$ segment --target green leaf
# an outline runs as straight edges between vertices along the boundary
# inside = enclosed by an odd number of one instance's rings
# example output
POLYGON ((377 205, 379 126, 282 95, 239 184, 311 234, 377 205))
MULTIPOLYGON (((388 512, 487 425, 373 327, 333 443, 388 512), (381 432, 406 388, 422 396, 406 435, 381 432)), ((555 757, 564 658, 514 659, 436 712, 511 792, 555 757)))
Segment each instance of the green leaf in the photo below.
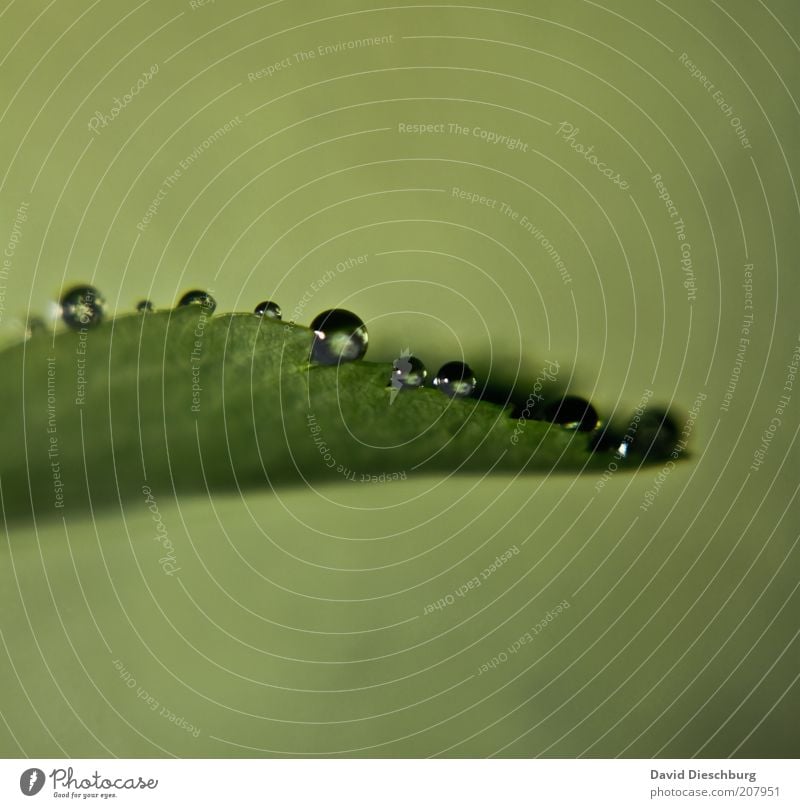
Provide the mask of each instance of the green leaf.
POLYGON ((305 481, 316 483, 382 478, 403 479, 415 474, 491 473, 606 469, 610 456, 589 452, 587 435, 536 421, 516 422, 507 408, 474 399, 451 400, 433 388, 403 391, 393 400, 388 382, 392 365, 362 361, 333 366, 308 365, 313 335, 310 329, 244 313, 210 317, 197 305, 174 310, 120 317, 91 329, 39 335, 0 354, 4 382, 1 475, 4 512, 10 516, 66 514, 141 496, 143 486, 168 486, 178 492, 276 486, 305 481))

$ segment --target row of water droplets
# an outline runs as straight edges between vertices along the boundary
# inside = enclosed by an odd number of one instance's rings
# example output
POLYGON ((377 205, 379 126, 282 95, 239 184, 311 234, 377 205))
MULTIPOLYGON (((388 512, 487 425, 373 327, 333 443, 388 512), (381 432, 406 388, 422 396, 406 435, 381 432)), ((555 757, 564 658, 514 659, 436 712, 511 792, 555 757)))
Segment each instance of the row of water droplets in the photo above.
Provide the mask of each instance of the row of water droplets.
MULTIPOLYGON (((621 430, 604 426, 592 404, 579 396, 567 395, 531 408, 518 405, 512 412, 512 417, 553 423, 571 431, 591 433, 589 448, 594 451, 614 450, 622 457, 634 452, 668 455, 678 438, 678 427, 665 410, 650 411, 638 426, 636 441, 622 440, 621 430)), ((310 328, 314 335, 309 359, 313 364, 330 366, 362 359, 366 354, 369 338, 365 323, 353 312, 339 308, 323 311, 312 320, 310 328)), ((91 286, 77 286, 68 290, 61 298, 59 308, 61 318, 68 327, 75 330, 98 326, 105 317, 105 302, 98 290, 91 286)), ((449 398, 462 399, 474 396, 478 383, 475 374, 465 362, 451 361, 444 364, 432 379, 433 386, 449 398)), ((428 375, 424 363, 416 356, 404 351, 394 362, 388 384, 394 394, 422 388, 428 375)), ((210 316, 216 308, 216 301, 207 291, 191 289, 178 300, 178 307, 199 306, 210 316)), ((267 299, 256 306, 254 312, 256 316, 280 320, 282 315, 279 305, 267 299)), ((145 313, 155 310, 150 300, 142 300, 136 306, 137 311, 145 313)))
MULTIPOLYGON (((317 315, 309 326, 314 334, 310 357, 311 362, 321 365, 337 365, 341 363, 360 360, 366 353, 369 339, 366 325, 356 314, 344 309, 329 309, 317 315)), ((99 325, 105 317, 105 303, 98 290, 90 286, 78 286, 72 288, 63 295, 60 302, 60 316, 68 327, 76 330, 99 325)), ((470 396, 474 392, 477 381, 471 369, 462 362, 449 362, 442 367, 433 381, 433 385, 449 396, 455 398, 470 396)), ((424 364, 415 356, 405 355, 395 360, 391 383, 399 389, 414 389, 422 386, 428 374, 424 364)), ((216 308, 216 301, 208 292, 201 290, 190 290, 179 299, 177 306, 199 306, 210 315, 216 308)), ((279 320, 283 315, 278 304, 265 299, 255 307, 254 315, 279 320)), ((150 300, 142 300, 135 306, 138 312, 152 312, 155 308, 150 300)))

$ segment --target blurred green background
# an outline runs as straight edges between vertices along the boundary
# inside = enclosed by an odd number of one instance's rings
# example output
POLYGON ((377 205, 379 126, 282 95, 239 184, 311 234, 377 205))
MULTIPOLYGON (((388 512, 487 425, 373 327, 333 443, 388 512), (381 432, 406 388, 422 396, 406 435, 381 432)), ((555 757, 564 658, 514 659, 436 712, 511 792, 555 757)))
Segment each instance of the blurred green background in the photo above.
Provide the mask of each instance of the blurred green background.
POLYGON ((561 386, 591 399, 605 416, 630 413, 649 389, 684 422, 696 402, 688 460, 669 468, 599 476, 449 478, 373 484, 341 480, 312 488, 175 499, 168 490, 153 492, 182 569, 167 576, 147 505, 106 510, 77 519, 5 523, 0 550, 0 751, 5 757, 186 756, 792 756, 798 749, 798 473, 797 304, 799 8, 793 2, 517 2, 381 6, 363 0, 95 3, 10 0, 0 9, 0 235, 3 245, 0 338, 19 341, 26 316, 47 316, 63 285, 95 282, 117 312, 145 297, 167 307, 189 286, 211 289, 222 310, 246 310, 268 297, 300 324, 334 305, 358 311, 370 327, 369 359, 386 361, 408 346, 432 368, 463 355, 480 375, 528 390, 545 360, 562 362, 561 386), (520 550, 483 579, 481 573, 511 547, 520 550), (751 465, 770 427, 762 465, 751 465))

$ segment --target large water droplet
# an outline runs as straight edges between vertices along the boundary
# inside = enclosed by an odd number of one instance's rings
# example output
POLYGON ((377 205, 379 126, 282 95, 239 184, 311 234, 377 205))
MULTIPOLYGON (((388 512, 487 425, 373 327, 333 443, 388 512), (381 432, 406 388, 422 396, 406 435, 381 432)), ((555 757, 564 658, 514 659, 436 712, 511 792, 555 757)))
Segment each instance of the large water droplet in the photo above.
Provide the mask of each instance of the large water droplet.
POLYGON ((105 312, 105 302, 97 289, 90 286, 78 286, 70 289, 62 297, 60 302, 61 316, 66 325, 75 330, 87 327, 95 327, 101 323, 105 312))
POLYGON ((592 451, 601 452, 613 451, 618 458, 629 458, 633 456, 639 459, 659 460, 667 459, 677 446, 680 434, 680 430, 673 419, 664 409, 654 409, 633 416, 627 426, 615 426, 607 425, 592 436, 589 447, 592 451))
POLYGON ((148 300, 142 300, 136 304, 136 312, 152 312, 154 309, 152 302, 148 300))
POLYGON ((567 429, 590 432, 597 427, 599 420, 596 410, 590 403, 581 397, 569 395, 562 399, 552 402, 546 406, 543 412, 543 419, 562 426, 567 429))
POLYGON ((352 312, 342 309, 325 310, 316 316, 310 326, 314 336, 310 357, 311 361, 324 365, 332 365, 360 359, 365 355, 368 344, 368 335, 366 327, 362 320, 352 312))
POLYGON ((178 306, 185 306, 196 305, 202 307, 209 314, 213 313, 217 305, 215 299, 208 292, 201 290, 191 290, 184 294, 178 302, 178 306))
POLYGON ((628 443, 624 438, 624 433, 615 425, 607 424, 590 437, 589 446, 590 451, 601 453, 613 452, 621 458, 627 456, 628 450, 628 443))
POLYGON ((460 398, 470 396, 475 389, 477 381, 471 368, 465 363, 454 361, 447 363, 441 367, 433 381, 434 385, 451 398, 460 398))
POLYGON ((393 371, 390 378, 389 384, 396 389, 415 389, 422 386, 427 375, 427 371, 421 360, 414 356, 405 353, 393 361, 393 371))
POLYGON ((256 306, 254 313, 259 316, 280 320, 282 316, 281 308, 275 303, 271 301, 263 301, 256 306))

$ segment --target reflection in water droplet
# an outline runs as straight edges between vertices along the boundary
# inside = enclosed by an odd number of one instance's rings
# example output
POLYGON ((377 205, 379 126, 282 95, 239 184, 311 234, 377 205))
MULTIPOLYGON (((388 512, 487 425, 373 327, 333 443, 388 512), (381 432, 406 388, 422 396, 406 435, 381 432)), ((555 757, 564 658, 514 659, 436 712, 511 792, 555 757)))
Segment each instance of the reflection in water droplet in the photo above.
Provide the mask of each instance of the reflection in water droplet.
POLYGON ((148 300, 143 300, 138 302, 136 306, 136 311, 141 312, 152 312, 154 309, 152 302, 148 300))
POLYGON ((578 431, 591 431, 597 427, 599 421, 597 413, 593 406, 587 401, 581 397, 568 395, 562 399, 552 402, 545 407, 543 414, 543 419, 562 426, 567 429, 578 431))
POLYGON ((178 303, 179 307, 194 305, 199 306, 206 310, 208 314, 213 313, 217 305, 215 299, 208 292, 201 290, 191 290, 182 296, 178 303))
POLYGON ((282 316, 281 308, 275 303, 271 301, 263 301, 256 306, 254 313, 259 316, 280 320, 282 316))
POLYGON ((461 362, 453 361, 442 366, 434 379, 433 384, 449 397, 458 398, 470 396, 475 389, 477 382, 473 372, 467 364, 461 362))
POLYGON ((62 297, 60 303, 61 316, 66 325, 75 330, 87 327, 95 327, 101 323, 105 312, 105 302, 96 288, 89 286, 78 286, 70 289, 62 297))
POLYGON ((343 309, 334 309, 324 311, 315 317, 310 326, 315 335, 311 351, 310 360, 321 365, 332 365, 360 359, 365 355, 368 344, 368 333, 365 325, 359 317, 351 312, 343 309))
POLYGON ((389 384, 396 389, 415 389, 422 386, 427 375, 427 371, 421 360, 414 356, 407 354, 403 354, 393 362, 393 371, 390 377, 389 384))

